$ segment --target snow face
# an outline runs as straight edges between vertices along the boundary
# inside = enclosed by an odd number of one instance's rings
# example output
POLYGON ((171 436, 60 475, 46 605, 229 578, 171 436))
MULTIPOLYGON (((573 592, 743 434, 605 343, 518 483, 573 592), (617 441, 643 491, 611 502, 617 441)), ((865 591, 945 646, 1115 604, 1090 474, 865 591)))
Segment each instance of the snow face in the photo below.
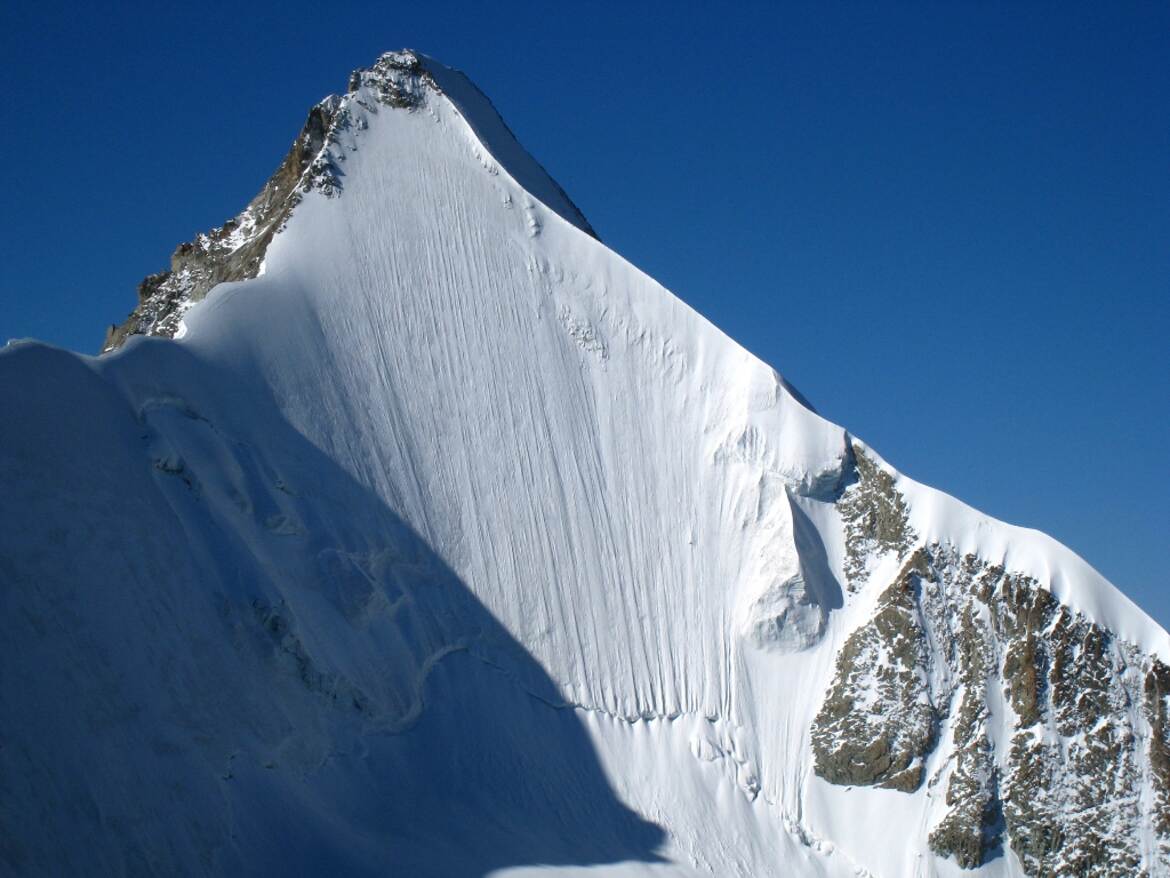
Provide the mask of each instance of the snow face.
POLYGON ((604 245, 464 76, 413 53, 392 53, 354 75, 310 164, 339 185, 304 189, 264 249, 259 277, 217 286, 199 303, 183 301, 181 339, 131 338, 119 352, 95 360, 28 343, 0 353, 3 631, 15 661, 0 668, 5 727, 0 767, 0 861, 12 871, 250 873, 301 871, 447 876, 595 870, 608 875, 953 875, 972 844, 984 875, 1034 871, 1033 828, 1068 823, 1062 813, 1019 816, 992 780, 1013 778, 1015 735, 1055 742, 1053 797, 1098 771, 1061 752, 1097 728, 1064 702, 1040 699, 1027 725, 1005 680, 1007 657, 1048 675, 1060 648, 1055 619, 1107 633, 1107 682, 1133 706, 1117 733, 1134 778, 1112 831, 1151 875, 1166 870, 1166 831, 1156 825, 1165 792, 1168 635, 1081 561, 1042 535, 996 523, 900 475, 797 398, 780 376, 604 245), (958 556, 1031 582, 1029 594, 1053 609, 1031 628, 991 628, 995 599, 976 607, 958 556), (873 743, 866 735, 905 747, 905 764, 841 780, 832 758, 873 743), (986 622, 979 676, 955 660, 962 612, 986 622), (984 850, 981 818, 993 800, 1008 817, 1007 845, 984 850), (948 811, 947 784, 967 793, 948 811), (1028 631, 1042 644, 1021 658, 1028 631))

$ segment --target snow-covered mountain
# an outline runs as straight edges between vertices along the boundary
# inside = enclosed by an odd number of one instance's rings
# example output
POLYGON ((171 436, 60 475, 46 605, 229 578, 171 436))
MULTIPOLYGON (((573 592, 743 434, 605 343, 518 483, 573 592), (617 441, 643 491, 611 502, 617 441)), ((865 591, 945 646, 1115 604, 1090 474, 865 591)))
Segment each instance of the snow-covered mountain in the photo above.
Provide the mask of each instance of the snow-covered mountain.
POLYGON ((1078 557, 1042 534, 997 522, 892 470, 871 448, 816 414, 779 375, 597 240, 580 211, 514 139, 489 103, 462 75, 416 53, 398 52, 352 74, 347 94, 320 102, 273 178, 236 220, 176 250, 170 270, 143 281, 138 306, 96 359, 29 342, 0 351, 0 637, 0 873, 19 874, 482 876, 570 873, 747 876, 1170 875, 1170 636, 1078 557))

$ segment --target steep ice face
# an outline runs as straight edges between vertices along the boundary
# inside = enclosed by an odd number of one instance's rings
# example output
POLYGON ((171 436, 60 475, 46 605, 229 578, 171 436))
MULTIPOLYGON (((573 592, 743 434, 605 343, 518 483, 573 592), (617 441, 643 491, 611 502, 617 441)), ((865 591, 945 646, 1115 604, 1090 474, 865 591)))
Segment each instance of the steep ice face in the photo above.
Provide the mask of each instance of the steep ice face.
POLYGON ((1160 875, 1169 869, 1170 637, 1080 560, 1042 535, 998 523, 904 477, 805 405, 780 376, 597 240, 584 219, 463 75, 405 51, 352 74, 348 94, 321 103, 282 167, 235 225, 199 240, 181 268, 159 281, 99 360, 25 344, 0 354, 0 399, 10 416, 3 443, 3 635, 23 664, 0 669, 0 694, 12 723, 0 761, 0 857, 12 871, 256 872, 292 868, 355 874, 469 875, 592 866, 617 874, 813 875, 1058 874, 1105 868, 1160 875))

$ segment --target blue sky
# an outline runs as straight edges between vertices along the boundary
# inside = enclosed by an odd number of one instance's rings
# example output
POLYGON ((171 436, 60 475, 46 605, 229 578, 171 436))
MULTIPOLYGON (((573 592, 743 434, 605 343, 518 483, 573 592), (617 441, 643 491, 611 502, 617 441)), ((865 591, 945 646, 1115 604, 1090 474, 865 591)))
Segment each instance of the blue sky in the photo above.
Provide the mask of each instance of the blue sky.
POLYGON ((411 45, 469 73, 610 244, 783 373, 830 418, 845 425, 902 470, 1007 521, 1046 530, 1075 549, 1166 625, 1170 624, 1170 471, 1164 450, 1170 410, 1170 10, 1168 4, 815 4, 657 9, 616 4, 252 4, 94 8, 48 3, 6 4, 0 14, 0 93, 5 119, 0 338, 33 336, 89 353, 133 304, 136 281, 165 267, 174 245, 236 213, 275 168, 313 101, 345 87, 347 73, 387 49, 411 45))

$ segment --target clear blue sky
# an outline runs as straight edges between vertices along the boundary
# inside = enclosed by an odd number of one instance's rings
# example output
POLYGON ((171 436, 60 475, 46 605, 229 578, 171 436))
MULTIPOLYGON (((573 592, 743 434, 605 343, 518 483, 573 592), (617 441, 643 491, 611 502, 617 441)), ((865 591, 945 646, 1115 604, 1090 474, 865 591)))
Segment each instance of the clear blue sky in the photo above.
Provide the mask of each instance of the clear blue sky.
POLYGON ((236 213, 275 168, 313 101, 344 88, 348 72, 386 49, 411 45, 469 73, 494 101, 520 138, 566 188, 607 242, 780 370, 827 415, 867 441, 898 468, 1006 520, 1043 529, 1072 546, 1161 621, 1170 626, 1170 471, 1165 450, 1170 412, 1170 4, 814 4, 653 9, 591 4, 301 4, 107 5, 6 3, 0 14, 0 82, 4 113, 0 338, 32 336, 93 353, 107 325, 129 311, 138 279, 165 266, 174 245, 236 213))

